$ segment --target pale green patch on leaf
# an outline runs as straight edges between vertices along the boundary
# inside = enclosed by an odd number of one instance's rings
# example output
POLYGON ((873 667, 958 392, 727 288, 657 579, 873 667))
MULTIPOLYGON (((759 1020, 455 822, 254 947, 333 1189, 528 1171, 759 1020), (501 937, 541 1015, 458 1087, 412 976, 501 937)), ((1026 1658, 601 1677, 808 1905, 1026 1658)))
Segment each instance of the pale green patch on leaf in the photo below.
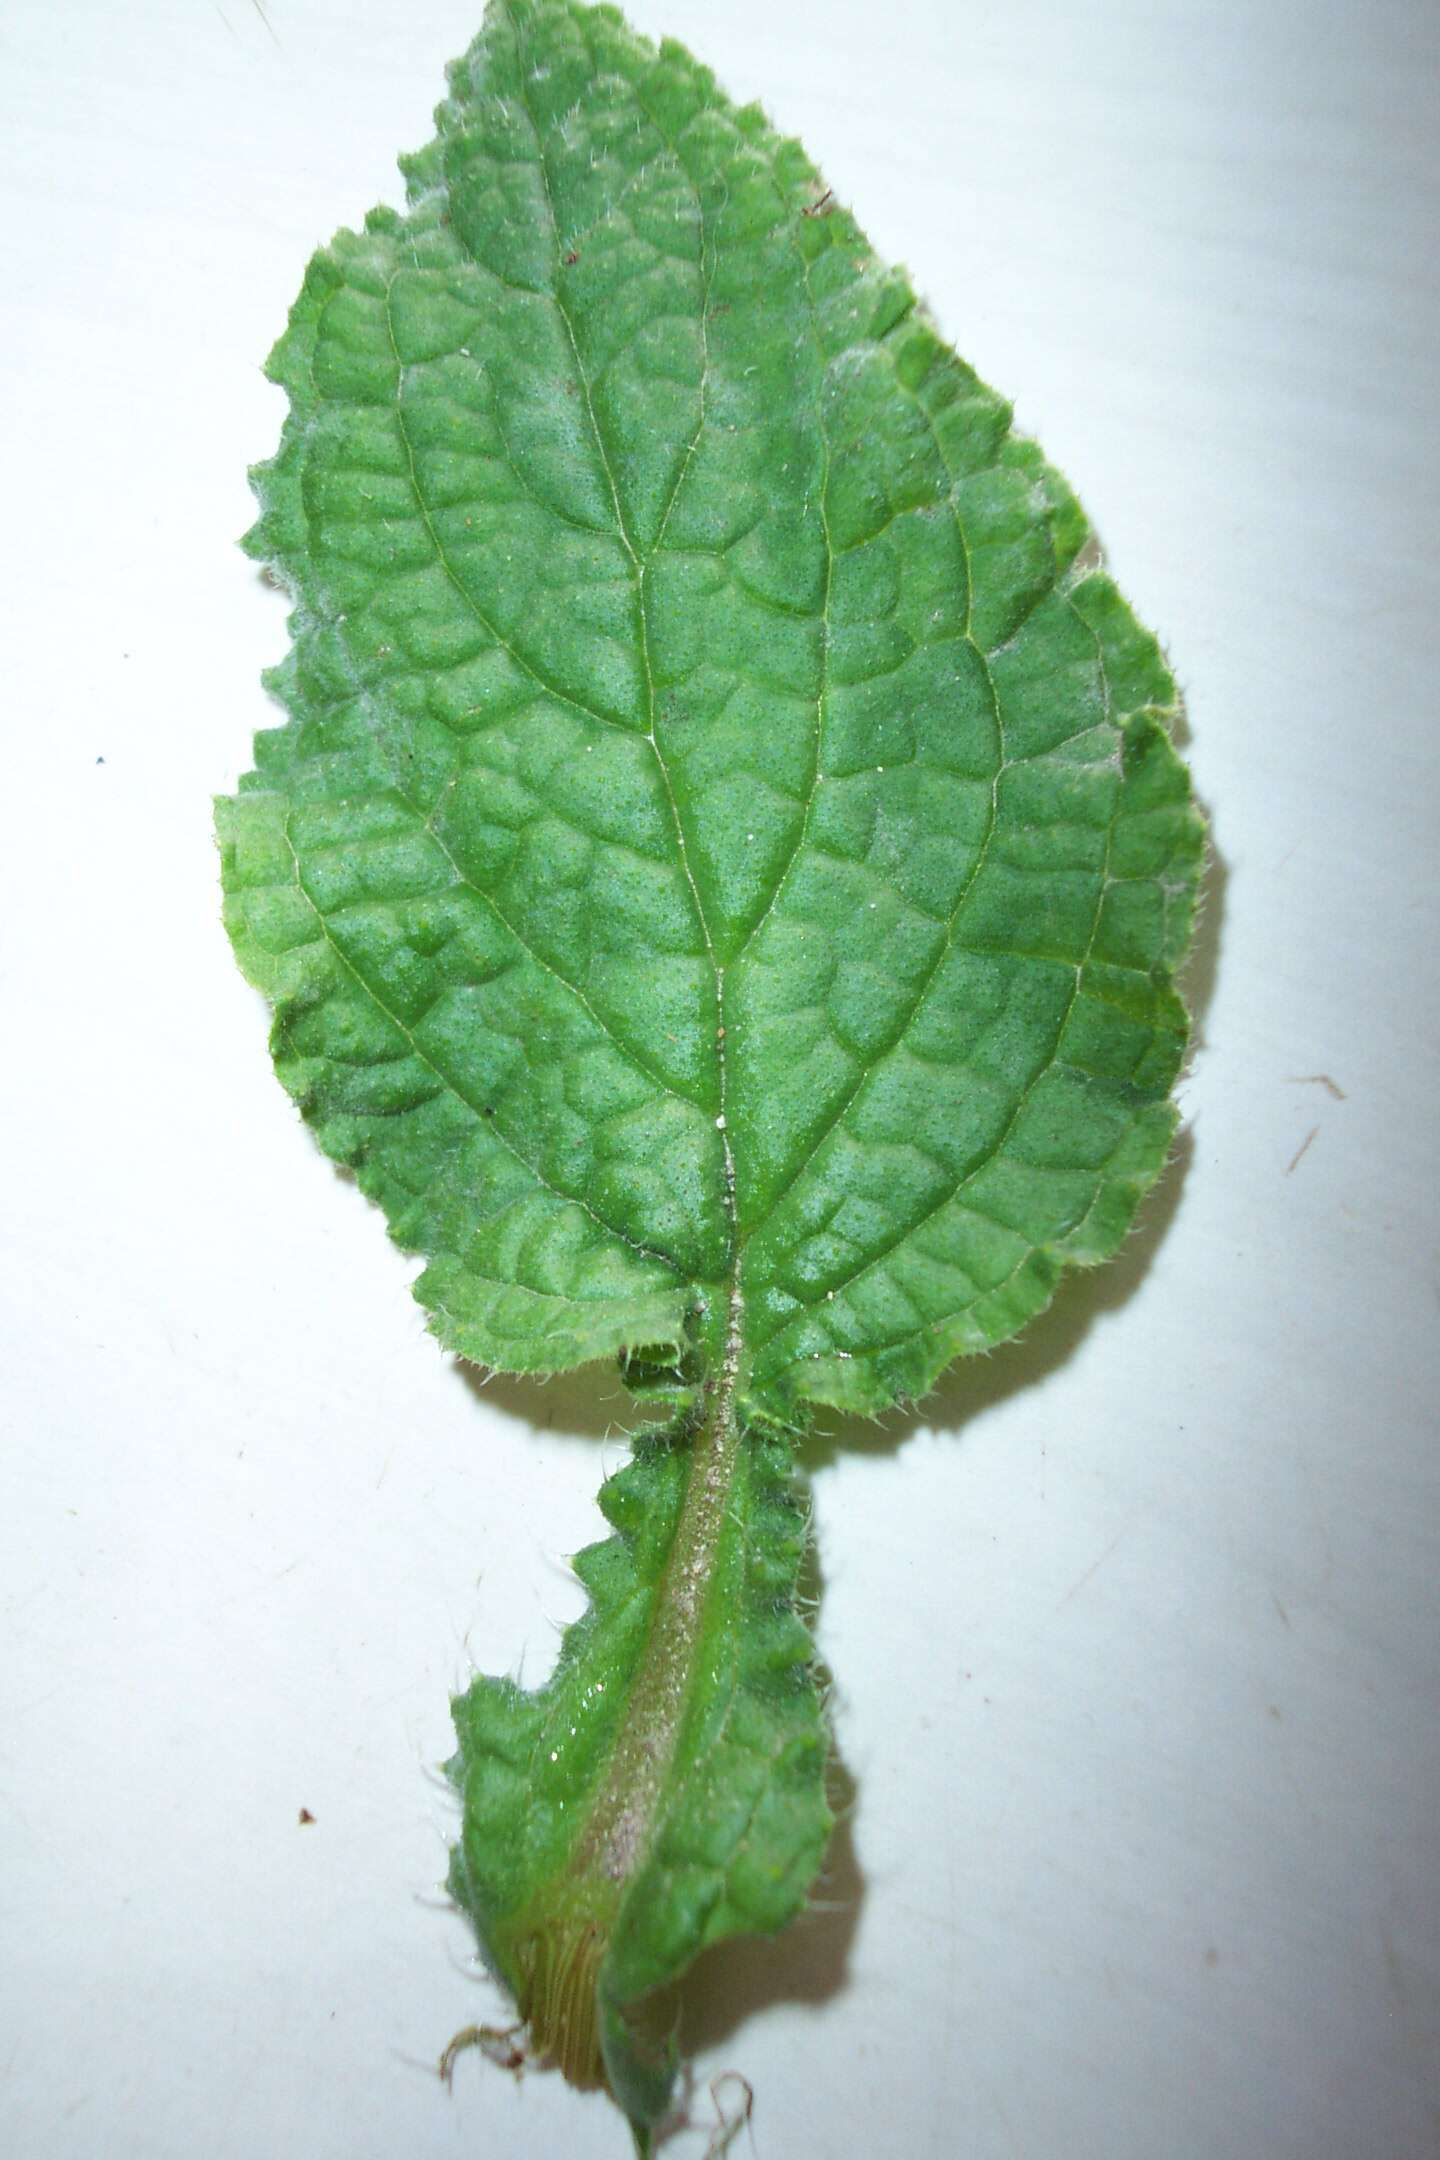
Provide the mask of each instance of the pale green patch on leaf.
POLYGON ((827 1835, 820 1708, 792 1596, 801 1540, 783 1436, 813 1403, 872 1413, 925 1391, 952 1358, 1003 1341, 1047 1303, 1065 1269, 1110 1255, 1166 1158, 1187 1019, 1171 980, 1190 933, 1202 830, 1166 729, 1177 700, 1164 659, 1097 564, 1077 502, 786 140, 678 47, 636 38, 614 11, 560 0, 496 0, 408 177, 408 212, 378 211, 317 254, 269 368, 292 402, 249 545, 294 595, 294 648, 270 684, 289 712, 220 816, 228 924, 244 969, 274 1003, 276 1067, 317 1134, 426 1263, 416 1290, 443 1345, 500 1370, 546 1373, 615 1354, 660 1383, 676 1414, 604 1493, 617 1536, 581 1558, 593 1602, 538 1696, 482 1680, 456 1705, 465 1824, 452 1881, 542 2050, 620 2097, 643 2143, 666 2102, 671 2065, 639 2038, 634 2011, 713 1940, 782 1924, 802 1901, 827 1835))

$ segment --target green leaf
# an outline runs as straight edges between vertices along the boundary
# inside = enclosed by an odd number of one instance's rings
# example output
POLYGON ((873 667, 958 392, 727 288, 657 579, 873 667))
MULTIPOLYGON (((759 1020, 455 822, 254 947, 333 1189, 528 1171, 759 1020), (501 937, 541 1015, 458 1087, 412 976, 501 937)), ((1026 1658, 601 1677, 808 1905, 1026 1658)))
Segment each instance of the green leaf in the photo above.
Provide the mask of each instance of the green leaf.
POLYGON ((247 544, 292 593, 294 649, 270 682, 288 714, 220 815, 227 922, 243 967, 273 1003, 275 1064, 327 1153, 348 1165, 425 1267, 415 1288, 443 1345, 493 1368, 544 1373, 617 1354, 675 1413, 604 1496, 618 1536, 581 1560, 594 1603, 538 1696, 482 1681, 457 1706, 465 1825, 454 1882, 543 2052, 612 2087, 646 2136, 670 2074, 636 2039, 635 2008, 722 1934, 779 1925, 801 1900, 826 1835, 818 1704, 792 1599, 799 1535, 782 1439, 816 1403, 872 1413, 926 1390, 949 1361, 1007 1338, 1050 1299, 1064 1270, 1111 1254, 1167 1155, 1187 1019, 1171 978, 1189 937, 1203 833, 1167 730, 1177 698, 1165 661, 1099 566, 1077 503, 790 143, 686 54, 569 0, 496 0, 408 177, 407 213, 378 210, 316 254, 269 369, 291 398, 279 454, 254 475, 262 513, 247 544))

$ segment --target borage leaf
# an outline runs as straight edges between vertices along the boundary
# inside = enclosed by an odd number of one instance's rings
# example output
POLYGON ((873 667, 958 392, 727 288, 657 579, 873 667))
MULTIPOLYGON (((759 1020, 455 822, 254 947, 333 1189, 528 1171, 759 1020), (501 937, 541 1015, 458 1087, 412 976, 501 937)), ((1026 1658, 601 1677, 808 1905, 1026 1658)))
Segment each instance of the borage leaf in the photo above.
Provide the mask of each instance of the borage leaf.
POLYGON ((328 1154, 352 1166, 403 1246, 427 1257, 416 1290, 443 1345, 492 1368, 542 1374, 618 1353, 661 1387, 671 1414, 601 1495, 616 1534, 577 1563, 593 1601, 538 1694, 482 1678, 456 1703, 464 1826, 451 1881, 543 2055, 619 2097, 644 2144, 668 2097, 671 2063, 636 2013, 709 1942, 782 1924, 802 1903, 827 1836, 822 1715, 793 1593, 803 1539, 789 1441, 814 1403, 870 1412, 924 1392, 951 1358, 1003 1340, 1047 1303, 1064 1269, 1109 1255, 1166 1157, 1187 1020, 1171 977, 1189 935, 1202 832, 1166 729, 1176 692, 1159 650, 1096 564, 1078 504, 787 141, 676 46, 636 38, 614 11, 557 0, 496 0, 408 177, 407 213, 382 209, 317 253, 270 367, 292 404, 249 545, 294 595, 294 649, 271 683, 289 713, 220 817, 228 923, 244 969, 275 1004, 275 1063, 328 1154))

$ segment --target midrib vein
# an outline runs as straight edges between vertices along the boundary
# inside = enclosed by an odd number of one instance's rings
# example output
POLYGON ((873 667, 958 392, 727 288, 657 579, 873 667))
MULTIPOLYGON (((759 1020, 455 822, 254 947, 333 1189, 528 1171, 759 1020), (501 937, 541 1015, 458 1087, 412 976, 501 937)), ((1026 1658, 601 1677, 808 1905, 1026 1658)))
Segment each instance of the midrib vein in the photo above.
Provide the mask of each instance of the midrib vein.
MULTIPOLYGON (((691 861, 673 778, 657 735, 655 683, 649 635, 647 577, 649 557, 642 558, 624 513, 610 452, 595 409, 591 385, 561 285, 561 236, 543 130, 534 112, 527 89, 526 60, 518 24, 507 7, 514 47, 520 96, 534 139, 551 228, 554 259, 553 305, 567 339, 591 437, 604 474, 613 509, 616 530, 628 558, 635 591, 638 633, 646 699, 646 734, 665 796, 678 854, 714 978, 719 1111, 715 1122, 722 1142, 725 1187, 723 1199, 730 1246, 727 1292, 732 1307, 738 1296, 735 1172, 729 1136, 726 1099, 725 978, 691 861)), ((694 190, 701 223, 702 279, 705 245, 703 204, 694 190)))
MULTIPOLYGON (((728 1130, 725 977, 690 858, 674 782, 657 734, 656 698, 648 619, 647 569, 623 510, 616 476, 562 288, 561 236, 544 137, 528 96, 525 54, 518 26, 508 9, 522 101, 534 138, 553 233, 555 311, 565 331, 589 428, 606 479, 618 533, 631 565, 648 716, 645 733, 667 801, 678 854, 714 977, 715 1040, 719 1109, 715 1122, 721 1143, 728 1252, 719 1366, 706 1380, 692 1437, 684 1497, 616 1746, 571 1858, 572 1875, 618 1888, 632 1880, 650 1848, 692 1697, 707 1604, 730 1502, 741 1437, 735 1406, 744 1350, 735 1164, 728 1130)), ((704 285, 705 212, 697 190, 704 285)), ((704 1334, 713 1346, 716 1314, 706 1311, 704 1334)))
POLYGON ((571 1857, 570 1873, 578 1879, 622 1888, 633 1879, 649 1851, 694 1694, 709 1598, 731 1500, 742 1435, 735 1402, 739 1365, 738 1293, 733 1289, 720 1368, 706 1386, 690 1442, 690 1462, 678 1521, 657 1589, 652 1618, 615 1747, 571 1857))

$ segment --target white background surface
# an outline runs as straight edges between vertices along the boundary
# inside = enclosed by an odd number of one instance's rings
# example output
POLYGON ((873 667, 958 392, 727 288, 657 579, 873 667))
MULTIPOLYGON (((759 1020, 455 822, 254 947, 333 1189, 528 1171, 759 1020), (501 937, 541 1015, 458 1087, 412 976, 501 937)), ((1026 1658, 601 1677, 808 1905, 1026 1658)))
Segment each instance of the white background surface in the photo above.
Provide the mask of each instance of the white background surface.
MULTIPOLYGON (((1126 592, 1166 638, 1189 696, 1192 759, 1216 838, 1183 1159, 1120 1262, 913 1419, 815 1446, 821 1634, 855 1804, 819 1911, 780 1944, 721 1953, 696 2016, 701 2068, 749 2075, 761 2159, 1414 2160, 1440 2149, 1436 1079, 1437 170, 1440 9, 1291 0, 934 0, 632 0, 639 27, 678 34, 794 131, 1087 500, 1126 592)), ((268 710, 255 676, 284 646, 283 607, 231 545, 251 515, 243 468, 274 445, 282 402, 258 372, 316 240, 397 190, 393 152, 417 144, 480 0, 268 0, 273 36, 248 0, 8 0, 0 12, 6 808, 3 849, 3 1652, 0 1656, 0 2144, 12 2160, 346 2160, 624 2152, 606 2105, 464 2059, 448 2100, 429 2068, 454 2027, 498 2012, 458 1920, 430 1908, 453 1816, 424 1772, 449 1750, 446 1696, 475 1663, 540 1675, 579 1596, 557 1557, 591 1538, 615 1389, 475 1387, 427 1339, 379 1220, 318 1156, 267 1069, 262 1016, 220 933, 207 797, 231 785, 268 710)))

